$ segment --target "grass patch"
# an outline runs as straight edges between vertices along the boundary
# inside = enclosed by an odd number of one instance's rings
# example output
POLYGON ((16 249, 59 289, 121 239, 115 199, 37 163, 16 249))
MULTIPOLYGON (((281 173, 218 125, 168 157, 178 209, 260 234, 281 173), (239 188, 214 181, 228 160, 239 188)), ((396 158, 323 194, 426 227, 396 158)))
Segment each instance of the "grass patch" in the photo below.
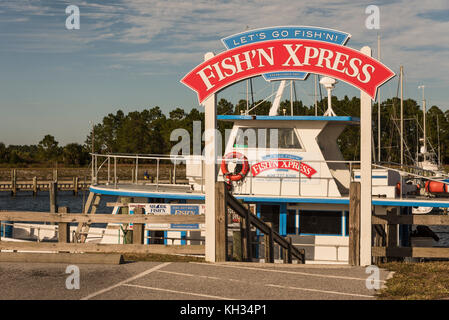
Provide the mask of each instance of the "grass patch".
POLYGON ((395 262, 380 264, 380 267, 395 272, 394 277, 386 281, 386 288, 380 290, 377 296, 379 299, 422 300, 449 299, 449 262, 427 262, 417 263, 395 262))
POLYGON ((123 254, 124 260, 127 261, 145 261, 168 262, 205 262, 204 258, 200 257, 188 256, 175 255, 155 254, 123 254))

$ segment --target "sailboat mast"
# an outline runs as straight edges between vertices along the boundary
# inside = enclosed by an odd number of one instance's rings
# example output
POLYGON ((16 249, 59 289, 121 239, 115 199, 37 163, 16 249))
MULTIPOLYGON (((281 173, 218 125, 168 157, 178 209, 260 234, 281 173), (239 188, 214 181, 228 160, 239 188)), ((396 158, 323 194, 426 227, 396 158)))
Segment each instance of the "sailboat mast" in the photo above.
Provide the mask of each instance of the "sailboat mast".
POLYGON ((400 66, 400 92, 401 97, 400 110, 400 156, 401 170, 404 163, 403 150, 403 124, 403 66, 400 66))
POLYGON ((441 161, 440 144, 439 127, 439 115, 437 115, 437 131, 438 147, 438 165, 441 166, 441 161))

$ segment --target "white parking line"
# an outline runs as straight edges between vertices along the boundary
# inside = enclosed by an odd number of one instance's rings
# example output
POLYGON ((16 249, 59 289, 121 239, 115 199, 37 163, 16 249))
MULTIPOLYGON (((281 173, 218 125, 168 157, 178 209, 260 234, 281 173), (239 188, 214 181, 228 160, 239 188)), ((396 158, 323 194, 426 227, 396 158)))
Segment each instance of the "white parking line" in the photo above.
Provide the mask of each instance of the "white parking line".
POLYGON ((372 298, 375 296, 352 293, 348 293, 336 291, 323 290, 319 289, 305 288, 285 286, 273 284, 264 284, 256 283, 249 281, 233 279, 205 276, 194 274, 176 272, 161 270, 156 271, 160 273, 165 273, 177 275, 185 277, 205 278, 215 280, 219 280, 229 282, 229 281, 236 282, 245 283, 251 285, 258 285, 263 286, 274 287, 282 289, 286 289, 301 290, 306 291, 323 293, 350 296, 359 297, 372 298))
MULTIPOLYGON (((326 278, 330 278, 348 280, 353 280, 366 281, 366 278, 360 278, 343 276, 325 275, 312 273, 300 272, 281 270, 277 270, 262 268, 250 267, 238 266, 234 266, 222 264, 209 264, 193 262, 188 263, 195 264, 206 266, 221 267, 232 268, 252 270, 262 271, 267 272, 282 273, 299 275, 319 277, 326 278)), ((383 280, 372 280, 382 283, 386 282, 383 280)))
POLYGON ((230 298, 215 296, 203 294, 189 292, 173 290, 169 289, 158 288, 145 286, 130 284, 123 284, 123 286, 135 287, 144 289, 160 291, 181 294, 190 295, 208 298, 224 300, 236 300, 230 298))
POLYGON ((96 296, 111 290, 115 288, 125 284, 128 282, 135 280, 151 273, 166 266, 170 264, 170 261, 166 263, 160 264, 154 267, 134 276, 120 282, 114 285, 96 292, 89 295, 81 299, 82 300, 87 300, 92 298, 96 296))
POLYGON ((331 291, 315 289, 305 288, 296 287, 284 286, 272 284, 266 284, 266 286, 284 289, 288 289, 306 291, 323 293, 339 295, 351 296, 358 297, 375 298, 375 297, 370 295, 366 295, 350 293, 346 293, 335 291, 331 291))

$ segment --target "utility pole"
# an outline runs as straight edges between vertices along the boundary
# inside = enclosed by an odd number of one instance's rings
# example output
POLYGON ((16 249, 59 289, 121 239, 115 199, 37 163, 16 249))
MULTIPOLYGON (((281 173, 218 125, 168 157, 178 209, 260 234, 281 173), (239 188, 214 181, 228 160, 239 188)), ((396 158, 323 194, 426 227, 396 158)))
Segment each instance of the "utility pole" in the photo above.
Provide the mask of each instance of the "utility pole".
MULTIPOLYGON (((378 90, 377 100, 378 98, 378 154, 377 159, 379 163, 381 160, 381 106, 380 87, 378 90)), ((378 61, 380 62, 381 57, 380 50, 380 36, 378 33, 378 61)))
POLYGON ((403 119, 403 66, 400 66, 400 88, 401 86, 400 93, 401 97, 400 110, 400 155, 401 170, 404 163, 403 152, 404 154, 403 145, 403 119))
POLYGON ((426 137, 426 103, 424 89, 425 89, 425 85, 422 85, 417 88, 422 89, 422 98, 423 116, 423 135, 424 141, 423 155, 424 159, 422 160, 426 161, 427 157, 426 137))

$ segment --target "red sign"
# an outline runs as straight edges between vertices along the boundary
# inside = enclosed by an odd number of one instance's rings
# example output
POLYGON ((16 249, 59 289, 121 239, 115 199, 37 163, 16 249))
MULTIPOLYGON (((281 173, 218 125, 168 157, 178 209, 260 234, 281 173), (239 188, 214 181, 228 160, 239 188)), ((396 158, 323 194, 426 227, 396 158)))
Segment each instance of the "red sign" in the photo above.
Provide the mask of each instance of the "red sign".
POLYGON ((287 159, 274 159, 272 160, 262 161, 251 166, 252 176, 256 176, 262 172, 273 169, 283 169, 292 170, 297 172, 299 171, 303 174, 309 178, 317 172, 314 168, 304 163, 295 160, 287 159))
POLYGON ((241 80, 266 73, 288 71, 303 71, 332 77, 348 83, 367 93, 374 100, 378 87, 393 77, 394 73, 380 62, 356 50, 343 46, 322 41, 310 40, 299 40, 285 39, 260 42, 231 49, 215 56, 199 65, 184 77, 181 82, 197 92, 200 103, 213 94, 228 86, 241 80))

